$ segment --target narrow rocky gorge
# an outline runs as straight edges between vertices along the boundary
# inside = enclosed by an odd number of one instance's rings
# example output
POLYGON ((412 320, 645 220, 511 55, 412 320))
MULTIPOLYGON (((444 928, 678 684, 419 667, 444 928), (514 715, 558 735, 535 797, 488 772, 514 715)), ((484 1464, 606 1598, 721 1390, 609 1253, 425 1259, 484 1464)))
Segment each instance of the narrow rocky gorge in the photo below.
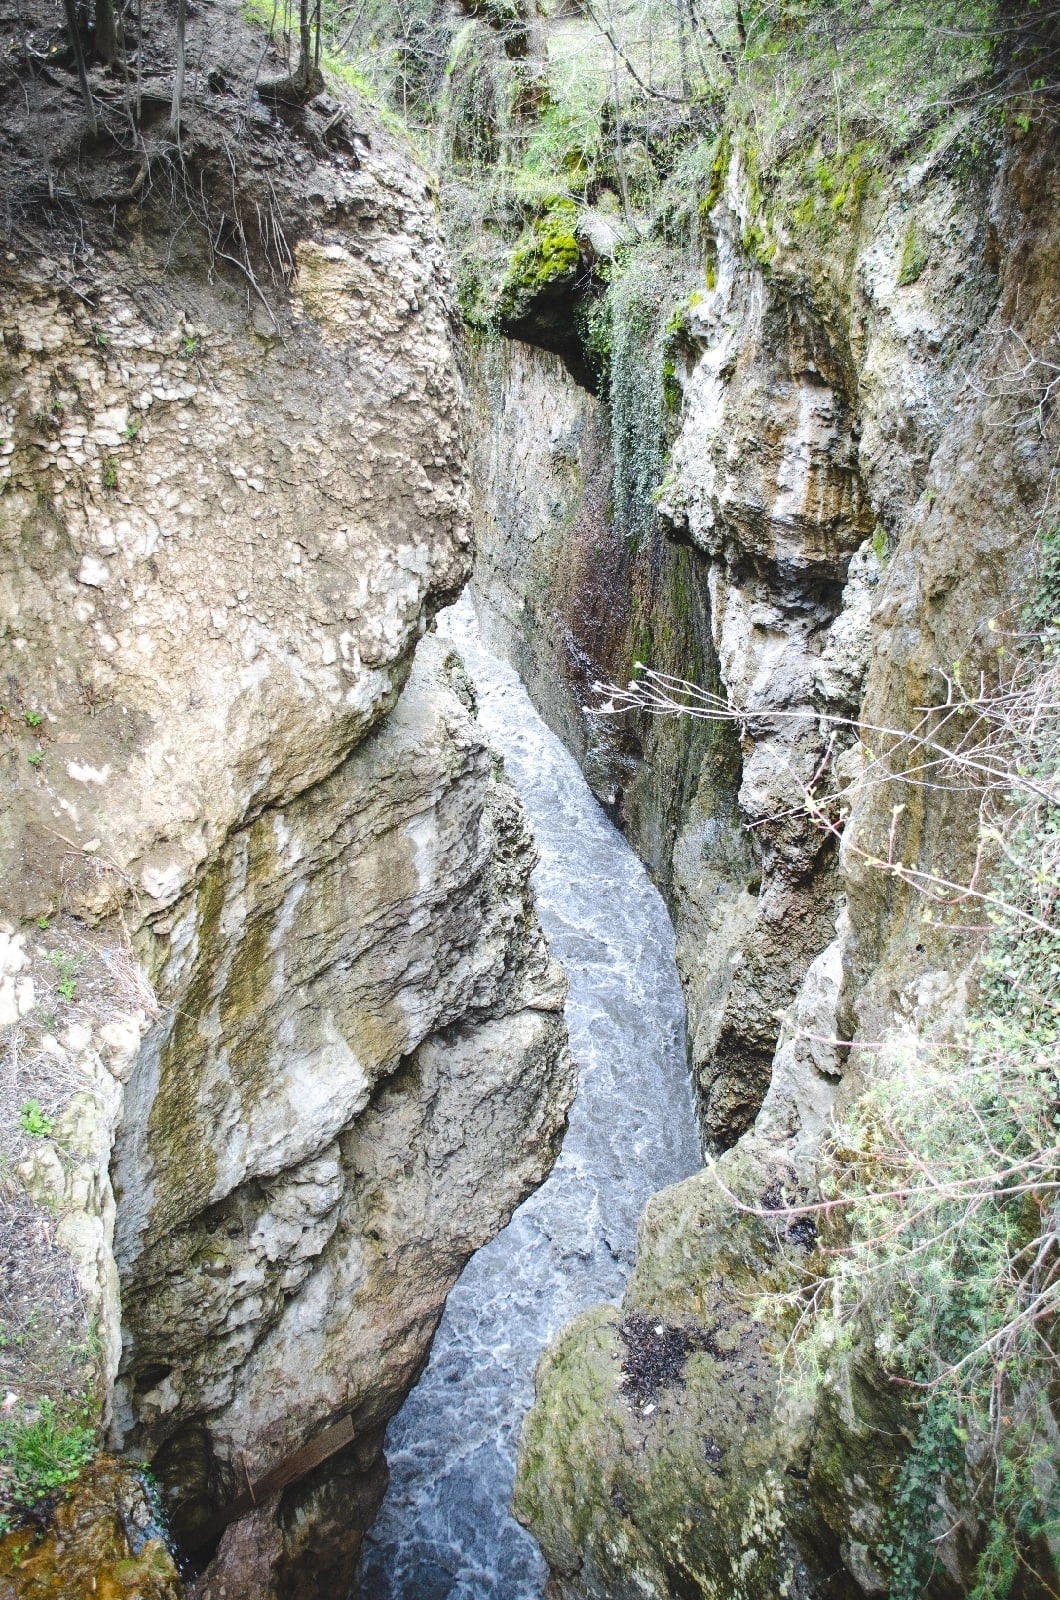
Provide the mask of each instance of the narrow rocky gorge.
POLYGON ((482 723, 527 808, 541 855, 534 879, 536 904, 552 950, 570 977, 566 1017, 580 1080, 560 1158, 545 1183, 518 1208, 507 1227, 469 1262, 447 1303, 427 1369, 386 1435, 391 1482, 359 1571, 362 1600, 386 1600, 443 1589, 454 1597, 530 1600, 541 1593, 545 1574, 539 1550, 509 1512, 519 1433, 533 1396, 533 1370, 546 1345, 572 1316, 603 1297, 618 1299, 630 1272, 640 1212, 653 1191, 698 1169, 700 1156, 686 1068, 683 1003, 673 957, 673 934, 663 902, 627 844, 603 816, 571 755, 543 725, 513 669, 483 649, 473 608, 466 599, 438 622, 459 651, 473 682, 482 723))
MULTIPOLYGON (((551 4, 414 5, 415 26, 369 4, 364 41, 321 12, 315 51, 227 3, 187 15, 194 87, 174 137, 161 4, 124 18, 137 84, 97 58, 86 81, 100 124, 90 137, 68 35, 37 1, 2 23, 14 65, 0 101, 9 246, 0 262, 0 766, 0 1007, 5 1399, 0 1425, 0 1594, 32 1600, 90 1591, 153 1600, 501 1600, 1040 1599, 1057 1585, 1055 1397, 1039 1366, 997 1384, 1026 1448, 983 1509, 992 1442, 894 1380, 895 1325, 871 1296, 813 1354, 814 1382, 794 1382, 801 1339, 854 1236, 832 1202, 877 1151, 845 1131, 895 1058, 930 1081, 939 1049, 971 1049, 994 910, 966 914, 1005 845, 980 786, 907 777, 909 731, 975 683, 1000 684, 1055 600, 1040 552, 1055 526, 1060 178, 1053 95, 1056 18, 990 7, 989 50, 954 90, 918 33, 903 116, 791 43, 839 25, 827 5, 666 14, 551 4), (70 1453, 30 1493, 17 1444, 45 1436, 70 1453), (675 699, 660 717, 623 688, 647 666, 675 699), (710 719, 682 715, 681 679, 713 698, 710 719), (47 1337, 30 1303, 35 1272, 55 1317, 47 1337), (1029 27, 1035 77, 1009 66, 1029 27)), ((1026 1184, 1047 1276, 1056 1232, 1049 1186, 1026 1184)), ((877 13, 866 0, 842 48, 856 54, 877 13)), ((949 1272, 976 1284, 974 1252, 949 1272)))

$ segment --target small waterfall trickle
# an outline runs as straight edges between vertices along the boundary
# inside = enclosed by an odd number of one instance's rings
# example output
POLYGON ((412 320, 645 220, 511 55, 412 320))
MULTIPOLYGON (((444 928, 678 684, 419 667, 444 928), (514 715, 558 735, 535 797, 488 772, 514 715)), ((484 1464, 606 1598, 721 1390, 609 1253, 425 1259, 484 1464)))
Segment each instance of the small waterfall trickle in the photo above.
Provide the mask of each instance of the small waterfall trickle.
POLYGON ((480 726, 498 750, 531 818, 541 857, 534 879, 539 919, 571 982, 566 1016, 580 1084, 560 1158, 546 1183, 524 1202, 505 1229, 471 1259, 450 1295, 424 1374, 387 1432, 390 1489, 363 1549, 359 1593, 369 1600, 540 1600, 547 1573, 536 1543, 511 1517, 509 1506, 519 1431, 533 1394, 533 1371, 540 1353, 565 1322, 591 1304, 619 1299, 631 1268, 639 1213, 652 1192, 693 1172, 701 1163, 686 1062, 683 1001, 674 960, 674 935, 663 902, 639 861, 596 803, 575 760, 540 720, 514 670, 482 648, 470 600, 466 599, 439 621, 462 655, 478 695, 480 726))

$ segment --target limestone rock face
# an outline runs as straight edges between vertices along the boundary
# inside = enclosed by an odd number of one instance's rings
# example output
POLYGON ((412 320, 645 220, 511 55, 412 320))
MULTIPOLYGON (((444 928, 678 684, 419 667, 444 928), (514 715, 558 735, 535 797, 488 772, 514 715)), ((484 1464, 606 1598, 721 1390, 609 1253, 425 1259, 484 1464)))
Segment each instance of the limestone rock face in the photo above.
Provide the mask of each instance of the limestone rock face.
MULTIPOLYGON (((641 1219, 637 1263, 622 1309, 596 1307, 566 1328, 539 1364, 537 1400, 524 1429, 514 1503, 518 1514, 542 1539, 558 1600, 686 1594, 708 1600, 883 1596, 888 1585, 869 1555, 879 1536, 899 1453, 880 1449, 880 1437, 900 1437, 904 1418, 894 1391, 879 1383, 864 1356, 837 1365, 834 1384, 815 1404, 790 1392, 778 1373, 791 1327, 752 1310, 762 1296, 787 1289, 803 1272, 816 1244, 812 1227, 761 1213, 806 1198, 788 1150, 749 1134, 711 1169, 654 1196, 641 1219), (648 1386, 641 1375, 654 1365, 660 1376, 648 1386)), ((943 1576, 934 1592, 952 1595, 943 1576)))
MULTIPOLYGON (((711 630, 728 696, 749 713, 743 725, 740 814, 758 824, 763 878, 758 891, 711 859, 715 836, 692 814, 674 849, 675 904, 697 936, 682 956, 709 1135, 728 1138, 757 1112, 753 1125, 708 1171, 654 1197, 642 1220, 636 1267, 621 1312, 599 1307, 567 1328, 539 1366, 538 1397, 525 1429, 515 1503, 546 1551, 561 1600, 694 1596, 744 1600, 877 1596, 889 1591, 877 1552, 907 1429, 900 1394, 873 1360, 871 1327, 833 1358, 814 1402, 798 1403, 778 1381, 784 1318, 752 1309, 761 1293, 797 1287, 812 1268, 816 1234, 806 1218, 787 1226, 769 1211, 814 1196, 822 1130, 832 1108, 865 1089, 880 1043, 900 1038, 907 1046, 961 1012, 967 979, 922 919, 917 895, 872 864, 888 855, 960 878, 975 858, 976 800, 921 789, 898 816, 863 747, 828 749, 820 711, 858 714, 873 727, 910 729, 956 659, 969 672, 989 663, 988 623, 1018 599, 1056 447, 1035 424, 1032 401, 1005 381, 1018 349, 1044 350, 1055 330, 1050 301, 1060 235, 1055 147, 1041 134, 1003 152, 995 171, 960 180, 944 149, 897 179, 863 216, 853 249, 813 261, 780 239, 768 279, 737 245, 739 163, 718 209, 719 287, 702 308, 665 503, 674 525, 710 562, 711 630), (818 767, 849 813, 835 863, 791 806, 818 767), (902 284, 899 264, 910 212, 933 248, 919 278, 902 284), (748 1094, 746 1041, 762 1051, 759 1084, 748 1094), (792 731, 769 712, 810 712, 792 731), (767 397, 776 395, 779 431, 772 431, 767 397)), ((980 1531, 953 1513, 932 1531, 936 1562, 926 1593, 943 1600, 971 1589, 980 1531)))
MULTIPOLYGON (((574 1088, 562 1014, 565 987, 533 915, 533 841, 519 802, 475 725, 473 694, 456 658, 429 632, 433 613, 460 590, 470 568, 465 415, 443 250, 428 181, 378 127, 358 136, 358 160, 338 155, 320 133, 333 111, 252 120, 231 181, 225 139, 199 104, 187 159, 208 177, 214 140, 230 206, 277 196, 272 225, 288 227, 289 275, 249 310, 247 285, 222 281, 210 243, 174 245, 167 218, 143 213, 126 249, 104 234, 74 256, 13 252, 5 259, 0 391, 0 633, 11 674, 1 746, 0 889, 15 921, 62 916, 101 925, 137 954, 158 996, 135 1018, 115 985, 110 1023, 68 1046, 92 1089, 57 1128, 81 1163, 71 1168, 43 1142, 27 1181, 59 1209, 82 1279, 104 1318, 115 1445, 153 1462, 177 1535, 194 1555, 205 1593, 306 1597, 346 1594, 360 1538, 385 1485, 382 1433, 421 1367, 448 1291, 468 1256, 550 1169, 574 1088), (203 1530, 228 1502, 343 1417, 354 1424, 349 1446, 225 1532, 203 1530)), ((261 67, 261 43, 226 9, 200 41, 232 74, 261 67)), ((0 983, 5 1022, 34 1004, 10 939, 0 983)), ((338 108, 362 129, 364 106, 338 108)))
POLYGON ((739 816, 752 827, 763 870, 752 915, 743 909, 746 887, 739 878, 720 885, 722 941, 701 939, 694 911, 680 953, 688 991, 690 1036, 708 1138, 724 1147, 749 1126, 769 1086, 780 1016, 793 999, 813 957, 830 942, 838 908, 833 840, 806 812, 806 797, 846 787, 840 757, 851 736, 823 718, 858 715, 872 648, 871 618, 889 548, 923 489, 925 473, 961 373, 955 351, 974 353, 998 291, 985 257, 987 195, 982 186, 957 183, 942 155, 912 172, 862 220, 854 246, 845 237, 816 257, 801 241, 778 245, 768 276, 740 247, 744 178, 738 152, 715 210, 716 286, 689 313, 690 356, 682 414, 660 510, 707 557, 713 642, 728 700, 743 713, 739 816), (966 254, 941 253, 939 271, 908 287, 896 283, 910 206, 925 234, 945 225, 961 237, 966 254))
POLYGON ((614 745, 615 728, 583 715, 591 694, 591 678, 613 659, 623 666, 630 611, 629 558, 604 513, 611 467, 609 443, 599 401, 572 379, 559 357, 528 344, 508 339, 501 345, 474 351, 471 366, 473 485, 475 544, 474 592, 485 636, 517 667, 542 714, 581 762, 601 801, 615 807, 622 774, 632 775, 633 766, 614 745))
POLYGON ((116 1207, 110 1169, 115 1133, 123 1112, 123 1085, 131 1070, 149 1021, 144 1011, 117 1014, 108 1006, 109 1020, 93 1019, 95 1027, 79 1021, 64 1029, 61 1037, 45 1036, 47 1064, 78 1086, 49 1137, 35 1140, 30 1154, 16 1169, 27 1193, 55 1217, 55 1240, 71 1258, 89 1324, 94 1325, 103 1380, 103 1416, 111 1421, 113 1390, 122 1350, 121 1299, 114 1249, 116 1207))
MULTIPOLYGON (((174 1008, 147 1039, 127 1090, 126 1121, 115 1159, 126 1346, 117 1410, 123 1443, 152 1455, 176 1497, 180 1528, 188 1542, 216 1503, 218 1483, 237 1494, 242 1460, 257 1478, 309 1438, 320 1419, 352 1412, 359 1434, 379 1435, 421 1364, 449 1288, 471 1251, 493 1234, 551 1166, 573 1088, 561 1014, 565 988, 534 921, 529 878, 535 852, 524 816, 451 684, 463 685, 456 664, 434 638, 425 640, 396 711, 323 785, 237 834, 175 933, 164 983, 174 1008)), ((324 1562, 326 1529, 313 1528, 311 1560, 324 1562)), ((352 1560, 359 1528, 348 1528, 345 1556, 352 1560)))

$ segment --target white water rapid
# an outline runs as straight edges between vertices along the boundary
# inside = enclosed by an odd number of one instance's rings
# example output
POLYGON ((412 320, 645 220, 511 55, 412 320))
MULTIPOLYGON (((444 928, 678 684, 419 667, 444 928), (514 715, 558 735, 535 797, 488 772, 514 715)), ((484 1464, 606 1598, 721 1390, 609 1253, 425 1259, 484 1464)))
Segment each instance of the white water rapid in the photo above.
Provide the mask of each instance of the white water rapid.
POLYGON ((639 861, 593 799, 577 763, 541 721, 514 671, 483 649, 469 600, 439 619, 462 655, 478 695, 480 725, 499 752, 531 818, 541 858, 534 877, 538 916, 571 984, 566 1014, 580 1084, 559 1160, 546 1183, 525 1201, 502 1232, 472 1257, 450 1296, 423 1375, 387 1431, 386 1449, 391 1475, 387 1497, 363 1548, 359 1593, 366 1600, 536 1600, 543 1594, 546 1570, 536 1543, 514 1520, 508 1510, 520 1424, 533 1398, 533 1369, 543 1348, 566 1321, 593 1303, 619 1300, 631 1266, 639 1214, 650 1194, 701 1165, 685 1056, 683 1002, 674 961, 674 934, 662 901, 639 861))

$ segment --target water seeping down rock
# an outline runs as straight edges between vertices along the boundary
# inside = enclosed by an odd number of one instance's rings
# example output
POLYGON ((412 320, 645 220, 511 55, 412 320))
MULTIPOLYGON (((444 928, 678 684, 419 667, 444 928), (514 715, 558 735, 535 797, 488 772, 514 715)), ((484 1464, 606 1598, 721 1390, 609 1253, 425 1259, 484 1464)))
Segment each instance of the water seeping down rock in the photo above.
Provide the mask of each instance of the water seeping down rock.
MULTIPOLYGON (((84 201, 84 236, 26 232, 3 264, 3 637, 9 696, 22 733, 5 741, 0 873, 6 915, 134 947, 141 971, 75 1032, 50 1018, 52 1055, 88 1082, 76 1135, 62 1122, 36 1142, 29 1182, 61 1214, 90 1311, 101 1317, 105 1419, 113 1446, 154 1466, 175 1537, 201 1569, 200 1595, 345 1594, 360 1538, 386 1483, 381 1435, 423 1361, 447 1291, 468 1257, 552 1165, 574 1084, 561 1013, 565 986, 535 921, 529 879, 535 852, 524 813, 475 724, 473 699, 455 655, 424 631, 469 572, 466 423, 444 259, 428 181, 356 101, 322 97, 285 121, 262 110, 240 123, 263 46, 233 11, 188 26, 227 84, 188 114, 186 161, 202 195, 236 208, 247 245, 241 272, 219 270, 217 233, 169 209, 152 186, 115 219, 84 201), (213 1515, 327 1427, 352 1418, 352 1443, 222 1534, 213 1515), (93 1180, 70 1190, 68 1164, 91 1146, 93 1180), (282 241, 287 273, 268 273, 282 241)), ((120 156, 105 146, 85 182, 104 189, 120 156)), ((46 178, 11 164, 13 200, 46 178)), ((56 97, 26 117, 54 117, 56 97)))

